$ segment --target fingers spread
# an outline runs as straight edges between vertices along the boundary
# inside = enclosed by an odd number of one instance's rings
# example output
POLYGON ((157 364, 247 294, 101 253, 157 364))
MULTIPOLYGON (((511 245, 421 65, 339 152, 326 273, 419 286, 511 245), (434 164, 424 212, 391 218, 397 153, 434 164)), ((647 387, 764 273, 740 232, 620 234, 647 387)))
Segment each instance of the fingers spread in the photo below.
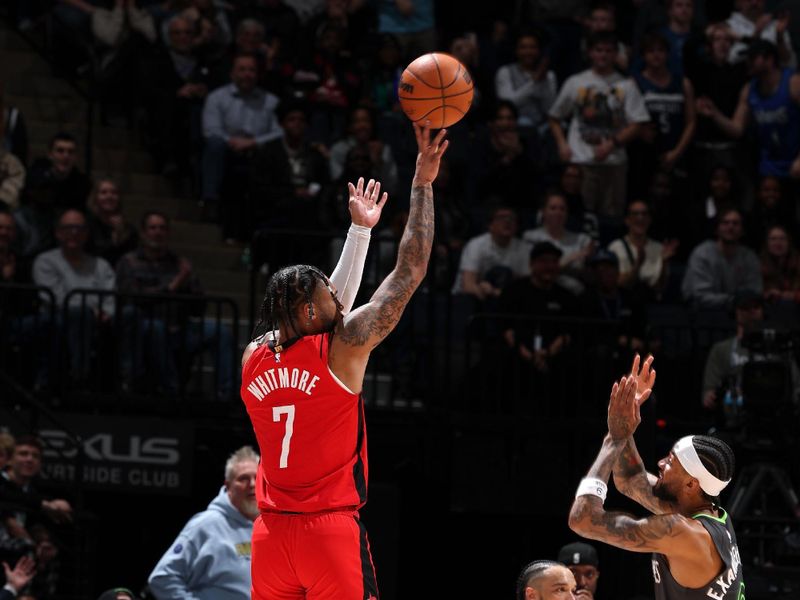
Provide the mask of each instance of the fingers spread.
POLYGON ((376 182, 371 196, 370 199, 372 204, 375 204, 376 200, 380 196, 381 184, 380 182, 376 182))

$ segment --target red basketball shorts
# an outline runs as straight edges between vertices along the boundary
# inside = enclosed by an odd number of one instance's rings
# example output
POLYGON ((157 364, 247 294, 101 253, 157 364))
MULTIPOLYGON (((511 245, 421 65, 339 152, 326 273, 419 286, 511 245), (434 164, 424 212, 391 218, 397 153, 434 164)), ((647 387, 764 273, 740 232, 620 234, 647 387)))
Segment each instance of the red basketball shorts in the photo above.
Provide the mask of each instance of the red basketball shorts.
POLYGON ((365 528, 359 519, 355 509, 329 512, 305 514, 264 513, 255 521, 252 539, 252 600, 377 600, 378 596, 375 574, 365 528))

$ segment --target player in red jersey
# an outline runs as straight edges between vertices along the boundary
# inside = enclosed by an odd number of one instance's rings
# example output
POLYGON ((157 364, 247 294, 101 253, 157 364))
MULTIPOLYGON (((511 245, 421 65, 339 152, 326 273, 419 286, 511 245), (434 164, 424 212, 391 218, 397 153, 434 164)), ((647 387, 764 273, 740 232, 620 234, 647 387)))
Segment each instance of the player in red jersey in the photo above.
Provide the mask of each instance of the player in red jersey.
POLYGON ((249 345, 243 358, 242 397, 254 427, 261 454, 256 495, 261 514, 255 523, 252 544, 252 596, 253 600, 294 599, 373 600, 379 595, 365 530, 357 513, 367 498, 368 473, 363 402, 360 395, 370 352, 394 329, 412 295, 425 276, 430 255, 434 230, 432 183, 438 173, 440 160, 448 145, 444 129, 431 141, 429 122, 423 128, 414 125, 418 148, 416 169, 412 185, 409 216, 399 247, 396 265, 367 303, 346 315, 330 280, 319 269, 304 264, 283 268, 270 278, 262 308, 262 320, 267 326, 267 334, 249 345))

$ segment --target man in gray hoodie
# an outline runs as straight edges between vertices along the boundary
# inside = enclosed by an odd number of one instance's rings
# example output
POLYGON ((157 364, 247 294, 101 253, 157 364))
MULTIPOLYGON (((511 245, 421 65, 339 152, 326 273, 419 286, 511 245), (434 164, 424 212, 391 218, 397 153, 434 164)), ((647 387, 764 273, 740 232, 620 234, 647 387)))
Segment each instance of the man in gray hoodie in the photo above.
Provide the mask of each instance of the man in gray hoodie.
POLYGON ((255 481, 259 457, 250 446, 244 446, 231 455, 226 464, 224 485, 205 511, 198 513, 189 520, 174 542, 162 557, 149 577, 149 587, 157 600, 249 600, 251 588, 250 561, 253 522, 259 513, 255 495, 255 481))

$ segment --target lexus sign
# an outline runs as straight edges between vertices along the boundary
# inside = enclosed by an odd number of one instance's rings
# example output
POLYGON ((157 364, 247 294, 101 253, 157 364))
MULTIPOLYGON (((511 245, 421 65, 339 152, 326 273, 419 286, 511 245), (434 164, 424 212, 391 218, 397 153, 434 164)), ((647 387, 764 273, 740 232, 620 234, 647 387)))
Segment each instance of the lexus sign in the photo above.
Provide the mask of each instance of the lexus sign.
POLYGON ((164 494, 189 495, 191 488, 193 429, 185 425, 160 419, 127 417, 123 418, 69 415, 61 415, 60 419, 70 432, 81 437, 81 455, 67 432, 56 428, 43 428, 38 432, 44 443, 44 452, 41 477, 46 480, 66 484, 79 480, 88 488, 123 491, 134 491, 164 494))

